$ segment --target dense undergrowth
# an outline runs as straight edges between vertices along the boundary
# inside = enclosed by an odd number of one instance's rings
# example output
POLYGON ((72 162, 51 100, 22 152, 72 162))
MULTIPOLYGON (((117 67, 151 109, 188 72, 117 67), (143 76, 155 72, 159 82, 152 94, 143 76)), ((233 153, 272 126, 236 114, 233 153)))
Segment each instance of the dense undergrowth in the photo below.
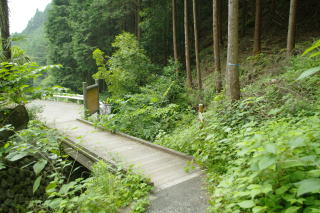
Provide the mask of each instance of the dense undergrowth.
MULTIPOLYGON (((186 107, 191 104, 195 105, 199 100, 192 93, 184 90, 182 85, 173 78, 163 75, 151 80, 140 88, 139 92, 113 99, 108 99, 109 103, 113 104, 113 114, 102 117, 99 124, 115 131, 121 131, 153 141, 158 144, 195 156, 197 162, 207 169, 209 188, 211 199, 210 212, 319 212, 320 180, 319 164, 320 149, 319 144, 320 140, 319 129, 320 122, 319 75, 313 70, 303 71, 320 66, 319 58, 297 55, 288 60, 283 51, 274 51, 275 54, 262 54, 244 59, 244 65, 241 70, 242 94, 242 100, 231 103, 223 93, 217 95, 209 86, 213 84, 210 79, 206 81, 203 100, 206 105, 205 119, 203 123, 199 122, 193 109, 186 107)), ((174 64, 166 68, 174 72, 174 64)), ((307 45, 297 45, 303 50, 307 45)))
MULTIPOLYGON (((1 136, 0 145, 0 212, 118 212, 119 208, 124 208, 132 203, 131 212, 144 212, 148 204, 148 196, 152 188, 148 179, 134 172, 129 168, 125 174, 121 168, 115 169, 103 162, 99 162, 93 166, 91 176, 82 166, 77 166, 76 162, 69 159, 60 146, 63 138, 56 130, 46 128, 37 119, 38 108, 28 107, 30 121, 26 129, 16 130, 12 124, 7 122, 7 113, 1 114, 0 127, 0 133, 15 133, 10 138, 1 136)), ((22 65, 4 62, 0 64, 0 110, 6 110, 13 106, 25 104, 36 95, 44 94, 43 90, 30 84, 34 78, 38 77, 41 71, 49 67, 40 67, 34 63, 26 63, 22 65)), ((45 90, 45 95, 49 93, 45 90)))
MULTIPOLYGON (((2 196, 1 199, 5 205, 3 210, 12 208, 13 211, 26 212, 115 212, 133 203, 132 208, 132 212, 143 212, 148 205, 148 195, 152 187, 147 179, 140 175, 135 173, 130 169, 125 173, 120 169, 115 169, 103 162, 96 163, 93 167, 91 176, 77 172, 82 167, 75 167, 75 162, 68 160, 66 155, 60 150, 59 141, 63 138, 54 130, 44 128, 41 123, 35 121, 31 121, 27 129, 18 132, 1 148, 1 161, 2 169, 0 173, 5 175, 7 170, 11 175, 13 168, 17 169, 17 174, 32 174, 27 178, 32 187, 28 191, 26 187, 17 189, 13 187, 10 181, 10 176, 7 182, 10 192, 13 196, 2 196), (14 196, 20 193, 19 190, 26 191, 29 195, 24 197, 14 196), (15 168, 19 164, 21 168, 15 168), (13 162, 19 163, 14 165, 13 162)), ((1 184, 6 184, 3 179, 3 175, 1 184)))
POLYGON ((320 142, 319 128, 320 122, 319 75, 314 75, 301 80, 295 80, 306 70, 320 65, 320 61, 316 58, 296 56, 292 58, 288 65, 277 73, 264 73, 252 83, 244 87, 242 91, 243 96, 241 101, 231 103, 225 99, 224 95, 216 95, 204 115, 205 121, 201 124, 195 119, 192 124, 177 129, 171 134, 157 137, 156 143, 193 155, 208 171, 209 190, 211 195, 211 202, 210 211, 215 212, 319 212, 320 180, 319 166, 320 142))

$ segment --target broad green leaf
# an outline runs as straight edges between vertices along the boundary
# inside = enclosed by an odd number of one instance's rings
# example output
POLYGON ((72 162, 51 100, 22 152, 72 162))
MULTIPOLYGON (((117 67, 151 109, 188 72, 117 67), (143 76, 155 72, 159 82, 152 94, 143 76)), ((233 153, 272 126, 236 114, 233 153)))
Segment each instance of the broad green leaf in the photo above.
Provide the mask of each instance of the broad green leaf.
POLYGON ((49 194, 49 195, 53 192, 54 192, 57 186, 57 183, 55 182, 51 182, 53 183, 48 184, 46 188, 45 189, 47 194, 49 194))
POLYGON ((268 112, 268 115, 275 115, 279 113, 280 111, 281 113, 281 109, 277 108, 273 109, 268 112))
POLYGON ((59 191, 59 194, 65 194, 71 189, 75 186, 73 185, 76 185, 76 183, 77 182, 73 181, 67 184, 62 185, 62 186, 59 191))
POLYGON ((320 40, 319 40, 312 45, 312 46, 305 50, 303 54, 301 55, 303 56, 307 54, 317 48, 320 47, 320 40))
POLYGON ((245 200, 247 201, 243 201, 237 204, 240 206, 240 207, 245 209, 254 207, 255 205, 254 201, 250 200, 245 200))
POLYGON ((315 53, 314 53, 310 55, 310 58, 315 57, 319 55, 320 55, 320 51, 315 53))
POLYGON ((272 185, 270 184, 264 184, 263 186, 262 184, 261 191, 265 194, 266 194, 272 191, 272 185))
POLYGON ((12 152, 14 153, 10 153, 6 158, 10 161, 15 161, 19 160, 28 155, 28 153, 24 152, 12 152))
POLYGON ((265 145, 265 150, 270 153, 275 154, 276 154, 277 149, 275 144, 269 144, 265 145))
POLYGON ((252 210, 253 213, 261 213, 265 212, 267 208, 265 207, 259 206, 255 206, 252 210))
POLYGON ((319 67, 315 67, 307 70, 302 73, 297 79, 297 80, 301 80, 311 76, 312 75, 320 71, 320 65, 319 67))
POLYGON ((309 178, 311 179, 306 179, 295 184, 299 187, 298 188, 297 195, 300 196, 307 193, 316 193, 320 192, 320 178, 309 178))
POLYGON ((55 199, 51 201, 51 199, 48 203, 48 206, 53 209, 55 209, 59 208, 60 204, 63 200, 62 198, 57 198, 55 199))
POLYGON ((315 169, 317 170, 312 170, 308 171, 308 175, 309 175, 313 177, 320 177, 320 169, 315 169))
POLYGON ((278 190, 277 188, 276 193, 278 195, 284 194, 287 190, 288 192, 288 190, 290 187, 290 185, 285 185, 281 186, 278 190))
POLYGON ((272 165, 276 162, 276 158, 272 156, 265 156, 261 158, 258 163, 259 169, 260 170, 266 169, 267 168, 272 165))
POLYGON ((290 147, 294 149, 295 148, 305 146, 305 138, 301 137, 296 137, 298 138, 295 138, 289 141, 289 143, 288 143, 290 147))
POLYGON ((283 161, 281 165, 282 168, 289 168, 294 167, 305 166, 305 163, 301 160, 285 160, 287 161, 283 161))
POLYGON ((294 213, 298 212, 298 211, 301 207, 292 206, 292 207, 287 208, 284 213, 294 213))
POLYGON ((296 204, 300 204, 302 205, 305 201, 307 199, 303 198, 298 198, 292 193, 288 194, 285 194, 281 197, 285 200, 291 204, 291 205, 296 204))
POLYGON ((0 170, 7 168, 6 167, 1 161, 0 164, 0 170))
POLYGON ((40 160, 35 164, 33 165, 33 169, 36 175, 37 175, 43 170, 47 163, 47 160, 42 159, 40 160))
POLYGON ((250 194, 251 198, 253 198, 258 195, 262 193, 260 189, 252 189, 251 191, 250 189, 250 194))
POLYGON ((39 176, 35 181, 33 185, 33 192, 34 194, 37 190, 39 188, 42 176, 39 176))

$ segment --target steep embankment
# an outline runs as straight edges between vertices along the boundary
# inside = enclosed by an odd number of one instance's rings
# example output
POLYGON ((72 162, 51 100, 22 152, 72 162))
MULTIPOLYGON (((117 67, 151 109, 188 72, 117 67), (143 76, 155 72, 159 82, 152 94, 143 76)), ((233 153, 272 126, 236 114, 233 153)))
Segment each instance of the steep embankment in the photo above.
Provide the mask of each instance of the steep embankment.
POLYGON ((47 19, 49 8, 50 10, 50 5, 48 5, 44 12, 37 10, 34 16, 30 20, 26 28, 20 33, 13 35, 19 38, 18 39, 18 40, 14 42, 14 45, 19 47, 25 51, 27 55, 31 58, 31 60, 36 62, 41 65, 46 65, 47 63, 47 52, 49 51, 48 46, 48 40, 45 35, 45 23, 47 19))

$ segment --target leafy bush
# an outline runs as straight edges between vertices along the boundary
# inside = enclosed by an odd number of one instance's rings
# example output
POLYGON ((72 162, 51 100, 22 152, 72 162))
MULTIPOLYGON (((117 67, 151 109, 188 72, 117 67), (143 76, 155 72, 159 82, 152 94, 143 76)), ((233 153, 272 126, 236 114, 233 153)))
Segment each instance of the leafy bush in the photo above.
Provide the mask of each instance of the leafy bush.
MULTIPOLYGON (((72 211, 87 212, 99 212, 104 213, 118 212, 118 209, 127 206, 132 202, 138 202, 145 201, 152 187, 147 183, 150 181, 130 170, 125 174, 119 170, 111 173, 112 168, 107 165, 103 162, 98 162, 93 166, 92 177, 85 180, 79 179, 60 186, 58 182, 52 182, 47 186, 46 190, 49 197, 42 205, 43 210, 53 210, 59 212, 68 212, 72 211)), ((144 212, 146 206, 138 205, 136 209, 133 209, 134 212, 144 212)))
POLYGON ((113 42, 112 46, 117 49, 112 55, 111 57, 106 57, 102 51, 98 49, 93 52, 93 58, 95 59, 98 66, 98 71, 93 77, 99 79, 104 79, 107 83, 109 92, 115 97, 122 97, 128 94, 132 94, 140 91, 140 87, 145 85, 152 77, 151 73, 154 68, 150 60, 146 55, 143 49, 139 47, 139 44, 135 36, 129 33, 122 33, 116 37, 114 42, 113 42))
POLYGON ((319 201, 320 195, 320 173, 319 169, 320 137, 319 131, 320 125, 320 120, 318 116, 304 118, 296 123, 291 120, 283 119, 268 122, 260 128, 249 128, 243 129, 241 133, 244 137, 236 144, 239 149, 237 154, 238 158, 236 162, 237 166, 230 169, 226 175, 221 178, 223 180, 216 186, 211 200, 212 204, 211 210, 214 212, 241 212, 245 211, 254 212, 299 212, 300 208, 304 212, 318 212, 320 205, 319 201))
POLYGON ((47 66, 43 67, 39 67, 36 63, 31 62, 20 65, 4 62, 0 64, 0 105, 3 106, 14 103, 17 104, 22 104, 26 103, 29 97, 40 96, 40 88, 34 87, 32 83, 33 79, 39 77, 44 70, 50 69, 54 67, 59 67, 56 65, 47 66))
POLYGON ((153 141, 156 136, 161 132, 169 132, 174 129, 179 121, 183 120, 184 117, 190 117, 192 111, 184 103, 184 98, 179 92, 183 91, 182 87, 175 81, 167 77, 161 76, 157 80, 146 86, 141 88, 141 93, 126 96, 122 99, 107 99, 108 103, 112 104, 113 108, 113 114, 102 116, 99 122, 100 125, 113 131, 120 131, 125 132, 134 136, 153 141), (176 102, 182 102, 179 104, 176 102))
POLYGON ((63 169, 68 163, 57 158, 62 156, 61 152, 60 152, 58 140, 62 138, 59 135, 56 130, 51 130, 44 128, 40 122, 36 121, 29 121, 28 129, 22 130, 16 133, 11 139, 4 147, 7 147, 6 152, 6 159, 10 161, 17 161, 27 156, 31 156, 36 160, 28 166, 34 165, 33 166, 34 171, 37 178, 34 183, 33 189, 34 193, 40 185, 42 177, 41 171, 48 165, 53 172, 61 173, 63 169))
POLYGON ((196 119, 190 124, 187 127, 182 125, 170 134, 164 135, 160 135, 155 142, 173 149, 195 156, 196 160, 204 166, 211 172, 222 174, 226 172, 235 158, 236 150, 234 145, 238 138, 239 131, 246 126, 255 126, 260 121, 264 119, 264 114, 257 113, 264 103, 262 98, 248 98, 236 103, 230 103, 225 101, 225 96, 221 95, 216 97, 212 105, 204 115, 205 121, 202 123, 196 119))
MULTIPOLYGON (((216 95, 204 115, 204 120, 202 124, 196 119, 187 126, 180 126, 169 134, 162 134, 156 139, 156 143, 193 155, 198 163, 204 166, 208 172, 208 187, 212 196, 210 211, 217 212, 319 212, 320 176, 318 165, 320 153, 319 116, 319 75, 314 75, 301 81, 296 80, 303 71, 319 65, 319 59, 296 56, 291 59, 289 66, 276 76, 269 73, 242 89, 243 98, 239 101, 231 103, 227 101, 223 95, 216 95)), ((270 63, 264 61, 261 66, 261 71, 265 63, 270 63)))
POLYGON ((61 137, 55 130, 44 128, 40 122, 36 121, 30 121, 28 129, 22 130, 16 133, 6 145, 0 149, 0 169, 6 169, 8 161, 18 161, 27 157, 32 157, 32 161, 22 168, 31 167, 35 175, 33 187, 33 194, 41 187, 41 189, 45 188, 45 195, 37 198, 42 200, 34 200, 29 203, 28 209, 34 212, 68 212, 72 211, 87 212, 117 212, 119 208, 125 207, 135 201, 133 212, 144 212, 147 204, 147 197, 151 189, 150 180, 145 178, 141 175, 134 173, 130 168, 126 174, 120 168, 116 170, 102 162, 97 163, 93 168, 92 177, 86 179, 80 178, 73 180, 70 175, 78 168, 72 169, 66 175, 67 168, 73 167, 71 162, 65 158, 68 157, 60 152, 59 141, 61 137))

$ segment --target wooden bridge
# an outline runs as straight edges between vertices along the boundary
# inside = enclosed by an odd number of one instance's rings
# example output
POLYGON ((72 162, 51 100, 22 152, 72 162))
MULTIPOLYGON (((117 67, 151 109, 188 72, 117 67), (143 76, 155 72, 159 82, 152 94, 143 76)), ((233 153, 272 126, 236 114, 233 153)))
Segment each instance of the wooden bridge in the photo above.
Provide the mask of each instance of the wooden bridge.
MULTIPOLYGON (((134 170, 141 173, 150 178, 155 187, 156 192, 164 191, 182 183, 186 183, 196 178, 200 179, 201 171, 198 166, 191 163, 193 159, 192 157, 148 142, 125 134, 115 134, 95 127, 88 122, 79 119, 82 115, 83 107, 77 104, 53 101, 39 101, 32 102, 33 105, 42 106, 42 111, 40 115, 40 120, 50 127, 55 128, 63 134, 67 138, 63 145, 67 153, 83 165, 90 169, 92 164, 100 159, 116 166, 120 165, 124 168, 133 165, 134 170)), ((199 193, 193 191, 189 193, 195 193, 195 197, 202 193, 201 184, 196 187, 200 189, 199 193)), ((192 209, 192 200, 185 199, 186 204, 192 209)), ((194 212, 194 210, 190 211, 181 210, 176 212, 194 212)), ((198 203, 201 197, 196 199, 198 203)), ((156 212, 167 212, 165 211, 153 211, 156 212)))

